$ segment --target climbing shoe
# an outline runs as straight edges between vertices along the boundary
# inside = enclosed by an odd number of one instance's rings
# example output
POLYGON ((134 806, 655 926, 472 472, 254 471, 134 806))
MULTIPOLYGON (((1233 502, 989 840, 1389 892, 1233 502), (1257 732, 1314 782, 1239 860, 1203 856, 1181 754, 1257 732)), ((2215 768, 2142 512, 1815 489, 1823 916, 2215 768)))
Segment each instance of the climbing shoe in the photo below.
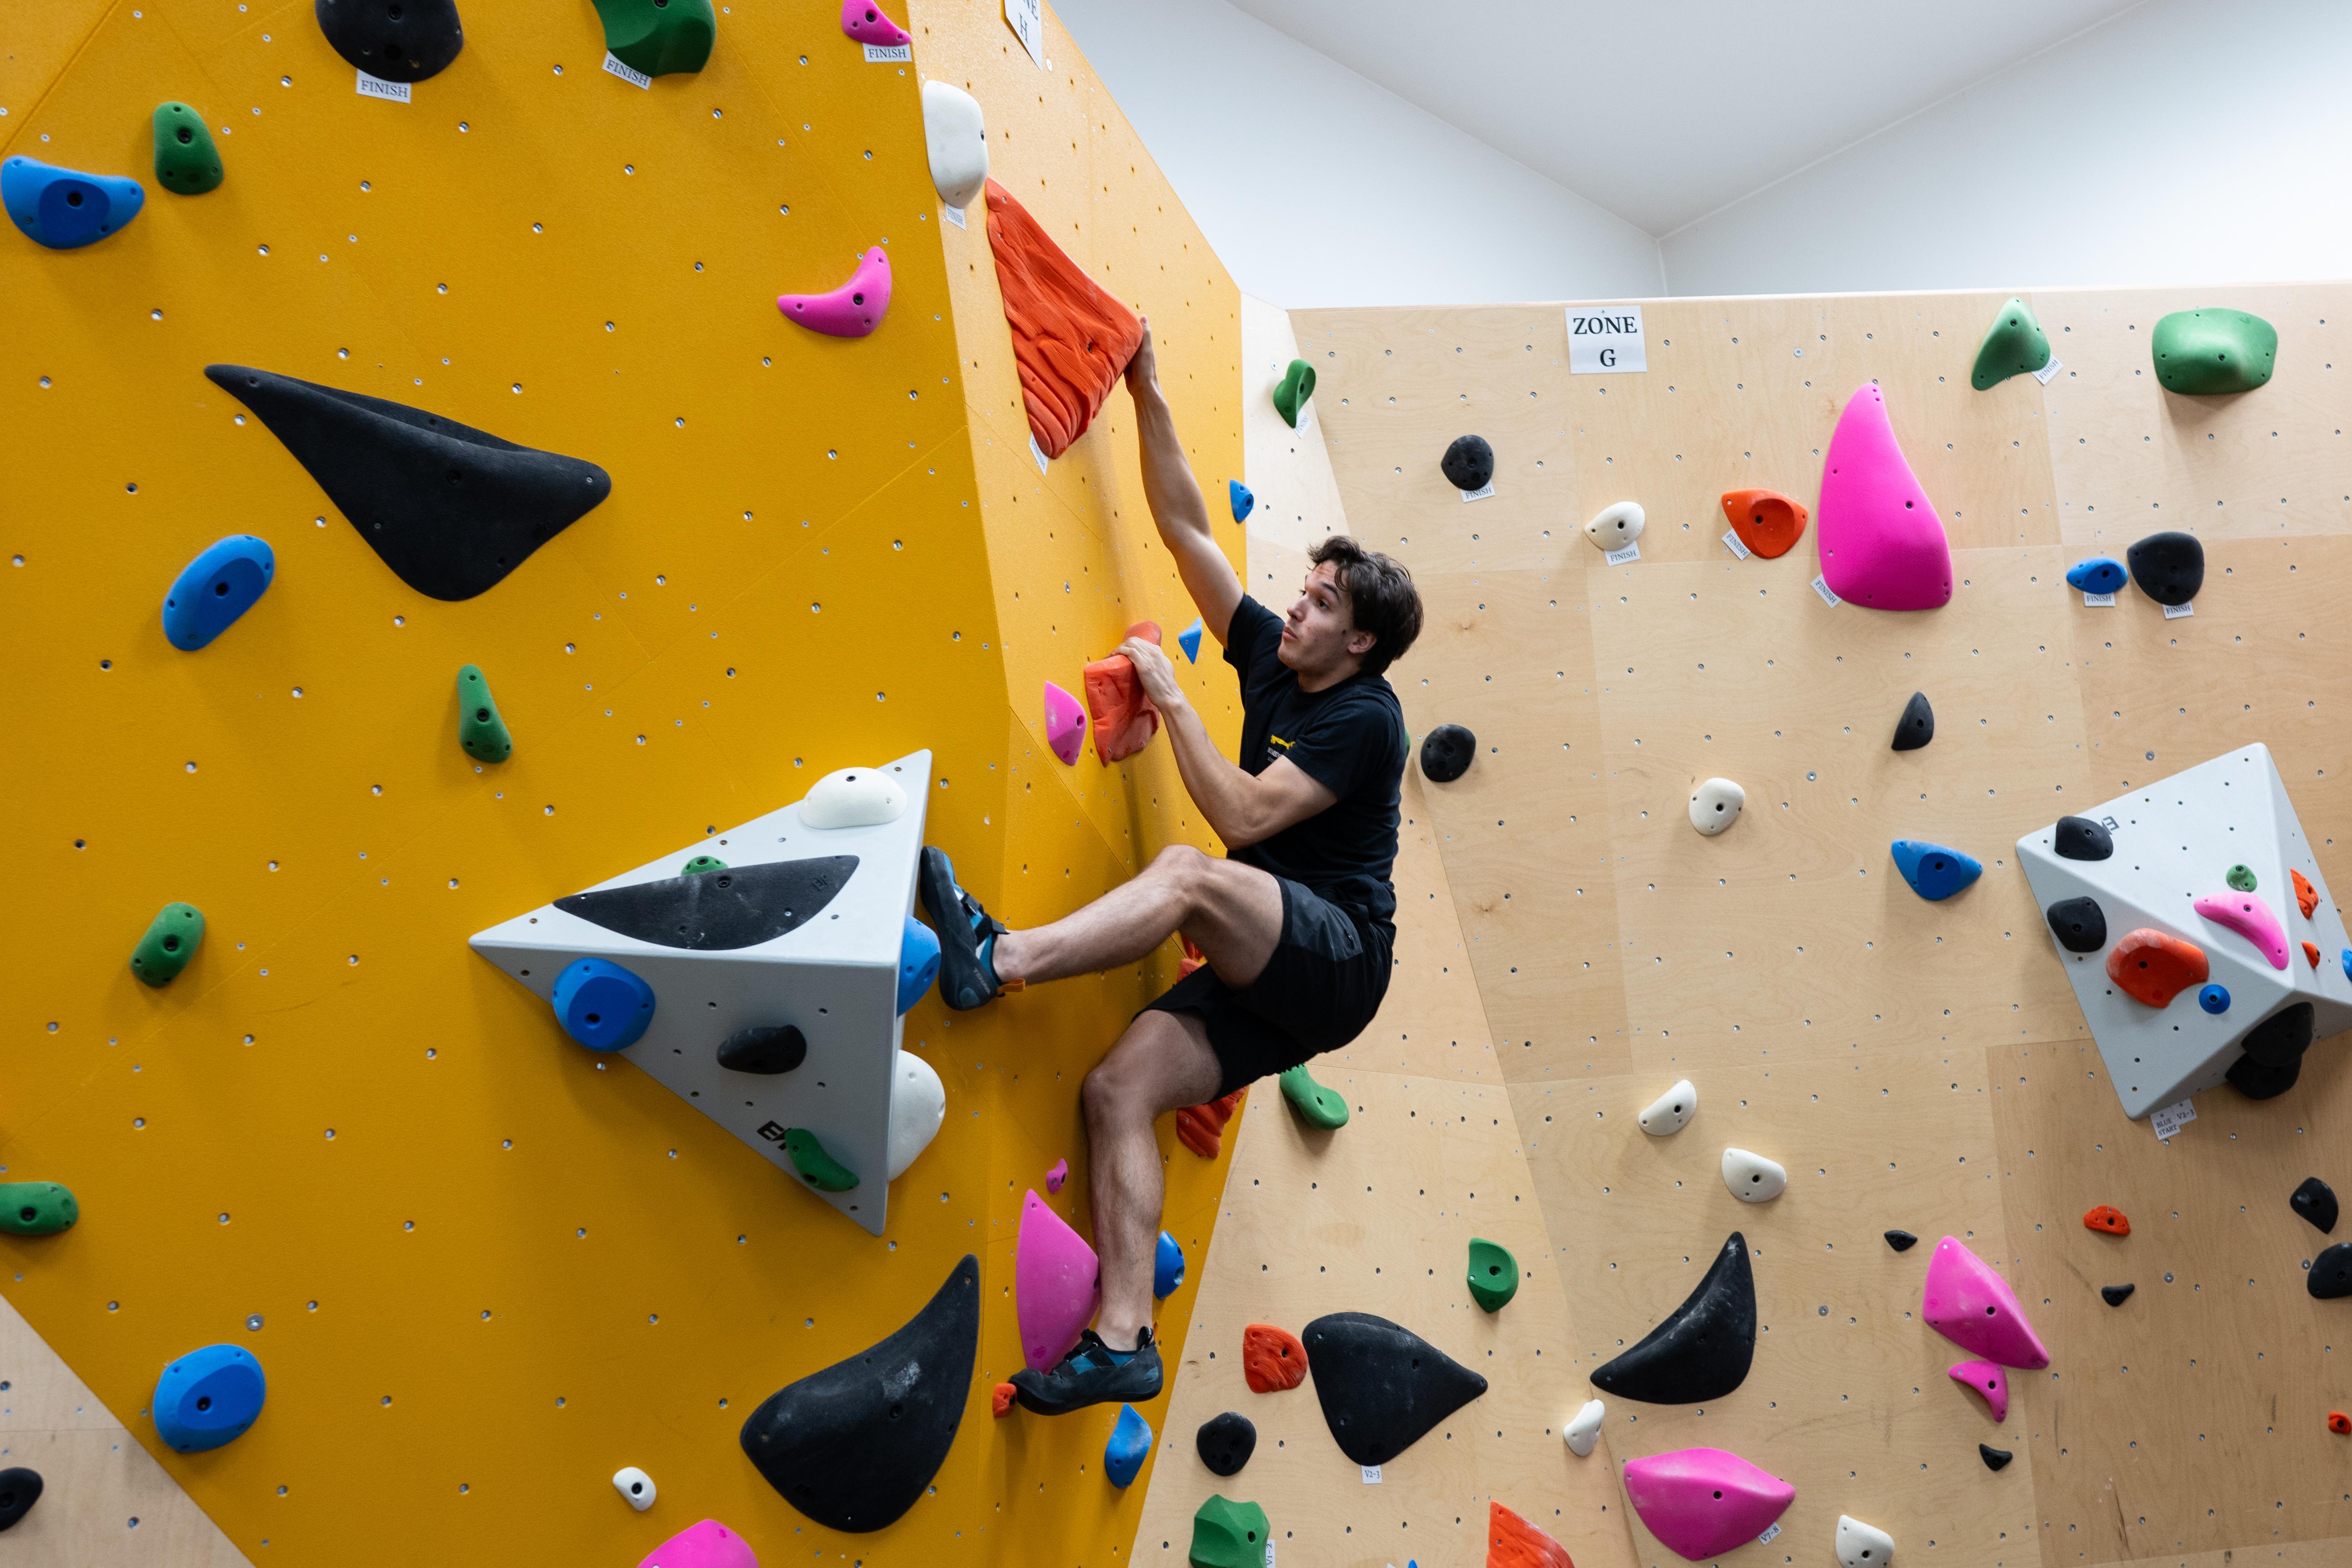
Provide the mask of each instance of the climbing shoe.
POLYGON ((992 963, 993 942, 1008 929, 989 916, 980 904, 956 884, 951 861, 943 851, 927 845, 922 851, 918 889, 923 908, 940 942, 940 991, 943 1000, 954 1010, 971 1010, 992 999, 1002 986, 992 963))
POLYGON ((1056 1415, 1097 1404, 1120 1402, 1143 1403, 1157 1397, 1162 1386, 1162 1362, 1149 1328, 1139 1331, 1136 1350, 1129 1353, 1111 1351, 1093 1330, 1086 1330, 1070 1353, 1046 1373, 1024 1367, 1013 1374, 1012 1382, 1022 1407, 1039 1415, 1056 1415))

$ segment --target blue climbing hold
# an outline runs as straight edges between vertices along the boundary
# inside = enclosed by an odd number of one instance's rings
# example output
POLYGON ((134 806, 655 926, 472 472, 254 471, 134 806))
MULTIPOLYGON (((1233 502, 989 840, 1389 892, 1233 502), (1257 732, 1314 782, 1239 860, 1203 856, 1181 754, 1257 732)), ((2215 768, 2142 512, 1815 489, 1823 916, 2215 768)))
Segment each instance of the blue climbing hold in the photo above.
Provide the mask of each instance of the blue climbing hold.
POLYGON ((552 1005, 564 1031, 586 1048, 601 1052, 622 1050, 636 1042, 647 1028, 656 1008, 656 995, 648 984, 626 968, 608 961, 590 958, 570 964, 558 978, 553 988, 552 1005))
POLYGON ((1192 623, 1178 634, 1179 644, 1186 654, 1189 662, 1197 663, 1205 625, 1200 616, 1196 616, 1192 623))
POLYGON ((269 586, 274 574, 274 552, 267 542, 256 536, 241 534, 221 538, 192 560, 173 582, 163 607, 163 625, 167 640, 183 651, 201 650, 251 607, 269 586))
POLYGON ((2208 984, 2198 994, 2198 1002, 2201 1008, 2210 1015, 2219 1015, 2226 1012, 2231 1005, 2231 995, 2226 988, 2217 984, 2208 984))
POLYGON ((1229 480, 1229 499, 1233 518, 1237 523, 1244 521, 1254 508, 1255 500, 1253 492, 1238 480, 1229 480))
POLYGON ((1155 1298, 1163 1300, 1182 1284, 1185 1269, 1185 1259, 1181 1247, 1169 1232, 1162 1230, 1158 1239, 1155 1260, 1153 1289, 1155 1298))
POLYGON ((1106 1473, 1114 1485, 1124 1489, 1136 1479, 1150 1448, 1152 1435, 1150 1426, 1130 1405, 1123 1405, 1118 1419, 1106 1444, 1104 1461, 1106 1473))
POLYGON ((19 154, 0 164, 0 201, 21 231, 42 246, 59 250, 81 247, 127 226, 143 206, 144 189, 136 180, 121 176, 90 174, 49 165, 19 154))
POLYGON ((259 1415, 266 1400, 267 1380, 257 1359, 238 1345, 220 1343, 196 1350, 169 1364, 158 1380, 152 1406, 158 1435, 177 1452, 191 1453, 218 1448, 243 1435, 259 1415))
POLYGON ((1894 841, 1890 849, 1898 870, 1916 893, 1927 901, 1939 901, 1969 887, 1982 874, 1981 863, 1967 854, 1931 843, 1900 839, 1894 841))
POLYGON ((2107 594, 2116 592, 2128 579, 2128 574, 2123 564, 2110 558, 2097 557, 2078 563, 2067 572, 2066 578, 2069 584, 2086 593, 2107 594))
POLYGON ((910 916, 905 921, 896 1001, 897 1013, 903 1016, 930 986, 940 967, 940 949, 938 938, 929 926, 910 916))
POLYGON ((2347 980, 2352 980, 2352 948, 2347 948, 2342 951, 2341 959, 2341 964, 2347 980))

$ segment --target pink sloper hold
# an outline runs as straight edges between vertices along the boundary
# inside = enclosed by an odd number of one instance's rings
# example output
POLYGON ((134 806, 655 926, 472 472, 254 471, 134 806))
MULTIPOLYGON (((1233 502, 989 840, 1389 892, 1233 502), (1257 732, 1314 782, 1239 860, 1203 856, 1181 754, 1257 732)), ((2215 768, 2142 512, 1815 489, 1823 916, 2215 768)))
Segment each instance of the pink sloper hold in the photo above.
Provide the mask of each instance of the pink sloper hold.
POLYGON ((718 1521, 706 1519, 668 1539, 643 1559, 638 1568, 758 1568, 757 1556, 741 1538, 718 1521))
POLYGON ((876 5, 866 0, 845 0, 840 17, 842 31, 849 37, 863 44, 898 46, 911 43, 911 37, 876 5))
POLYGON ((1688 1560, 1698 1561, 1730 1551, 1759 1536, 1783 1512, 1796 1495, 1793 1486, 1738 1456, 1716 1448, 1696 1447, 1632 1459, 1623 1464, 1623 1484, 1633 1507, 1657 1540, 1688 1560))
POLYGON ((1952 1380, 1974 1390, 1984 1397, 1996 1422, 2005 1422, 2008 1409, 2009 1393, 2005 1373, 2000 1368, 1987 1361, 1973 1360, 1953 1364, 1948 1370, 1948 1375, 1952 1380))
POLYGON ((1041 1373, 1052 1369, 1095 1316, 1099 1300, 1098 1263, 1095 1250, 1032 1190, 1027 1191, 1016 1246, 1015 1274, 1016 1312, 1024 1355, 1028 1366, 1041 1373))
POLYGON ((2274 969, 2284 970, 2289 967, 2289 950, 2283 926, 2263 900, 2254 893, 2232 891, 2197 898, 2192 905, 2198 914, 2239 934, 2259 948, 2274 969))
POLYGON ((2011 1289, 1997 1273, 1958 1239, 1944 1237, 1930 1259, 1924 1284, 1922 1316, 1930 1326, 1960 1347, 2001 1365, 2031 1371, 2047 1368, 2051 1360, 2011 1289))
POLYGON ((1939 608, 1952 597, 1952 572, 1948 543, 1939 518, 1899 447, 1881 389, 1866 383, 1849 400, 1831 437, 1821 485, 1815 532, 1823 579, 1840 598, 1870 607, 1897 611, 1939 608))
POLYGON ((837 337, 864 337, 879 326, 891 299, 891 272, 886 252, 878 247, 866 250, 849 281, 826 293, 809 295, 781 295, 777 300, 778 309, 789 319, 812 331, 837 337))
POLYGON ((1081 754, 1087 724, 1087 716, 1083 706, 1075 696, 1053 682, 1045 682, 1044 698, 1048 744, 1056 757, 1065 763, 1074 765, 1081 754))

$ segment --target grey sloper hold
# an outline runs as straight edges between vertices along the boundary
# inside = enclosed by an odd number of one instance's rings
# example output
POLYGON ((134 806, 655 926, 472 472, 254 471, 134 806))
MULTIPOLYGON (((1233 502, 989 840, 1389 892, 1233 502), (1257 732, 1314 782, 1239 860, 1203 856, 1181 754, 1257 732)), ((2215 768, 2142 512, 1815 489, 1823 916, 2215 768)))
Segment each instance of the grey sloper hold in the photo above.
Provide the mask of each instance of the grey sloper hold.
POLYGON ((812 1521, 844 1532, 868 1532, 883 1529, 905 1514, 924 1494, 950 1449, 971 1393, 980 1328, 979 1272, 976 1257, 966 1255, 916 1318, 869 1349, 789 1384, 764 1401, 745 1422, 740 1436, 743 1451, 780 1496, 812 1521))
POLYGON ((1923 692, 1914 691, 1898 721, 1890 748, 1899 752, 1921 749, 1932 740, 1935 732, 1935 721, 1932 707, 1923 692))
POLYGON ((1341 1311, 1308 1322, 1301 1336, 1323 1415, 1335 1441, 1349 1459, 1360 1466, 1378 1466, 1393 1459, 1455 1411, 1487 1390, 1487 1381, 1402 1326, 1371 1314, 1341 1311))
POLYGON ((447 418, 403 405, 235 364, 207 365, 207 376, 254 411, 379 556, 412 590, 444 602, 469 599, 498 584, 536 550, 600 503, 611 491, 611 477, 592 462, 520 446, 447 418))
POLYGON ((2105 947, 2107 931, 2103 910, 2095 899, 2085 896, 2054 901, 2045 911, 2045 917, 2060 945, 2071 952, 2084 954, 2099 952, 2105 947))
POLYGON ((575 894, 555 900, 553 907, 623 935, 666 947, 693 951, 730 951, 760 945, 803 926, 824 909, 856 872, 858 857, 844 855, 744 866, 575 894))
POLYGON ((1757 1297, 1751 1267, 1742 1234, 1730 1235, 1697 1287, 1675 1311, 1635 1345, 1591 1373, 1591 1384, 1613 1395, 1661 1405, 1693 1404, 1720 1397, 1740 1387, 1751 1366, 1757 1337, 1757 1297))
POLYGON ((463 31, 455 0, 315 0, 315 16, 327 41, 348 63, 383 80, 415 83, 430 78, 447 67, 463 48, 463 31))

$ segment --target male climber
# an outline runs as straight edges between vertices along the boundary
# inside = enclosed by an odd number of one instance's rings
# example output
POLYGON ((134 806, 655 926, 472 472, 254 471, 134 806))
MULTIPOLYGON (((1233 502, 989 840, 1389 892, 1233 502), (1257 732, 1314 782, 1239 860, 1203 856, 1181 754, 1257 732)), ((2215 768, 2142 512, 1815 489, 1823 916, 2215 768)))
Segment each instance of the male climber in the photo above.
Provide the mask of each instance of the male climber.
POLYGON ((954 1009, 977 1008, 1007 988, 1134 964, 1180 931, 1206 960, 1138 1015, 1082 1085, 1101 1298, 1097 1325, 1049 1372, 1022 1369, 1012 1378, 1024 1407, 1051 1415, 1108 1401, 1145 1402, 1160 1392, 1163 1366, 1150 1332, 1154 1256, 1164 1184, 1152 1122, 1165 1112, 1215 1099, 1349 1042, 1372 1020, 1389 984, 1395 901, 1391 880, 1408 741, 1398 700, 1381 673, 1412 646, 1423 621, 1418 595, 1403 566, 1341 534, 1317 545, 1302 588, 1281 617, 1250 597, 1217 544, 1160 386, 1149 324, 1125 375, 1136 409, 1146 500, 1204 625, 1237 674, 1244 710, 1238 766, 1219 753, 1160 646, 1134 637, 1120 646, 1166 729, 1185 790, 1228 851, 1223 858, 1171 845, 1133 879, 1054 923, 1011 931, 959 887, 944 853, 925 847, 919 890, 942 945, 941 994, 954 1009))

